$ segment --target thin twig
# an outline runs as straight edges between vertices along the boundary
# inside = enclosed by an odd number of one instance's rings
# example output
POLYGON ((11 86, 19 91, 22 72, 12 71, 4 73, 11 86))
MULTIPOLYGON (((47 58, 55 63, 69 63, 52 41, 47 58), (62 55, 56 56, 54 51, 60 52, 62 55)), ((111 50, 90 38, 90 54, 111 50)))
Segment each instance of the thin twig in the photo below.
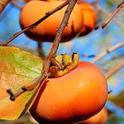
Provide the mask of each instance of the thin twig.
POLYGON ((20 9, 24 8, 22 7, 24 6, 22 6, 17 3, 19 1, 15 0, 11 0, 11 3, 16 7, 20 9))
POLYGON ((39 41, 38 43, 37 41, 37 51, 39 55, 41 58, 45 58, 45 52, 43 50, 43 43, 39 41))
POLYGON ((96 0, 90 3, 95 7, 98 7, 99 1, 100 0, 96 0))
POLYGON ((60 39, 61 41, 62 34, 64 30, 64 29, 67 25, 70 15, 77 1, 75 0, 70 0, 69 3, 69 4, 65 12, 64 17, 61 24, 60 25, 60 26, 57 31, 54 42, 53 41, 53 45, 49 53, 47 59, 46 57, 45 63, 43 69, 43 74, 41 74, 41 75, 35 83, 36 84, 31 85, 27 87, 25 86, 20 89, 20 90, 15 93, 15 94, 11 92, 11 99, 13 100, 17 99, 15 98, 17 97, 23 93, 30 90, 33 90, 36 86, 41 88, 45 82, 44 80, 46 80, 49 75, 48 70, 49 72, 49 69, 52 58, 54 58, 59 45, 60 39))
POLYGON ((105 28, 111 21, 120 11, 123 7, 124 9, 124 1, 120 3, 110 16, 106 21, 101 24, 97 26, 96 27, 95 29, 97 30, 99 28, 105 28))
MULTIPOLYGON (((32 91, 36 85, 38 87, 37 89, 37 91, 40 86, 42 87, 44 84, 45 80, 44 79, 48 78, 46 77, 48 76, 41 76, 35 79, 34 80, 31 85, 27 86, 24 86, 19 89, 16 93, 12 93, 14 92, 10 89, 7 90, 7 92, 10 96, 10 100, 13 101, 15 101, 16 98, 25 92, 30 91, 32 91), (38 86, 37 85, 39 82, 43 82, 42 85, 38 86), (42 81, 44 80, 44 82, 42 81)), ((35 91, 34 95, 36 93, 35 91)))
POLYGON ((56 53, 59 46, 59 43, 62 37, 62 33, 63 33, 65 27, 67 26, 70 15, 77 1, 78 0, 69 0, 69 4, 65 12, 64 17, 61 24, 60 23, 60 27, 58 28, 54 42, 50 52, 49 53, 44 67, 44 71, 47 72, 48 72, 50 63, 51 63, 51 59, 54 58, 56 53))
POLYGON ((124 41, 122 42, 121 42, 107 49, 96 56, 92 61, 94 64, 96 62, 108 54, 124 46, 124 41))
POLYGON ((11 0, 0 0, 0 12, 1 14, 4 9, 8 4, 11 0))
POLYGON ((15 33, 14 35, 7 40, 0 44, 3 46, 6 46, 12 41, 19 36, 25 32, 30 29, 32 29, 36 27, 38 25, 43 21, 54 13, 66 6, 69 2, 67 1, 69 0, 66 1, 54 9, 46 13, 45 16, 44 16, 40 19, 34 23, 20 31, 15 33))
POLYGON ((124 67, 124 62, 123 62, 119 64, 109 70, 105 75, 106 78, 108 79, 109 78, 114 74, 124 67))
MULTIPOLYGON (((98 13, 104 14, 106 17, 109 17, 111 14, 104 10, 102 10, 99 6, 98 9, 98 13)), ((124 25, 118 20, 119 19, 113 18, 113 22, 115 22, 118 26, 119 24, 119 28, 120 26, 123 30, 124 29, 124 25)))

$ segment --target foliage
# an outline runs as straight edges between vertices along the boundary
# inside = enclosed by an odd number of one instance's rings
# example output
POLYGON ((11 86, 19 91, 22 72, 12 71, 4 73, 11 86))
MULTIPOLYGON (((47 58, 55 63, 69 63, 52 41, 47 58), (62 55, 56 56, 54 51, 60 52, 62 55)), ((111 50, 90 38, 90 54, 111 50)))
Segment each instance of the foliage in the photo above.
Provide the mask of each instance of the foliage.
POLYGON ((5 91, 9 90, 7 89, 11 89, 14 93, 18 91, 22 86, 32 84, 35 78, 36 78, 41 74, 41 70, 43 65, 42 60, 38 57, 33 55, 28 52, 27 52, 15 47, 11 47, 7 46, 8 47, 1 46, 0 49, 0 89, 0 118, 2 119, 13 120, 18 118, 25 110, 30 100, 33 95, 35 90, 27 92, 18 97, 15 101, 12 101, 8 98, 10 98, 9 94, 5 91))
MULTIPOLYGON (((68 53, 70 54, 75 51, 79 53, 81 60, 83 60, 92 61, 93 57, 88 57, 88 55, 96 55, 107 48, 119 42, 121 42, 124 38, 123 31, 124 33, 123 16, 124 16, 122 12, 120 12, 114 19, 109 26, 102 30, 101 29, 94 31, 88 35, 84 37, 76 38, 71 41, 67 43, 60 44, 60 46, 58 50, 58 53, 68 53)), ((0 51, 2 56, 0 57, 0 69, 1 69, 0 73, 8 76, 0 76, 11 83, 9 83, 10 85, 6 87, 6 89, 14 87, 13 88, 14 92, 18 90, 18 88, 12 81, 14 80, 22 86, 25 84, 31 83, 40 73, 40 67, 42 66, 39 58, 31 54, 17 48, 13 47, 12 47, 10 51, 7 50, 1 51, 2 47, 0 47, 0 51), (29 58, 28 62, 25 62, 23 57, 29 58), (17 80, 17 76, 22 81, 21 83, 17 80), (6 69, 6 73, 2 71, 3 67, 6 69), (12 54, 10 54, 13 50, 13 57, 12 54), (9 54, 10 56, 6 56, 6 54, 9 54), (34 57, 36 57, 36 62, 34 58, 34 57), (5 66, 1 66, 2 64, 5 66), (16 52, 14 52, 15 49, 16 52), (16 67, 16 72, 15 70, 16 67), (8 75, 9 72, 9 77, 8 75), (22 79, 23 76, 23 81, 22 79)), ((19 9, 10 5, 9 5, 1 15, 0 20, 1 29, 5 29, 4 30, 0 30, 0 36, 1 40, 5 40, 10 37, 17 31, 20 29, 19 24, 19 9)), ((123 73, 124 75, 124 71, 122 68, 121 71, 114 75, 108 80, 109 88, 112 92, 110 95, 109 100, 111 101, 120 107, 124 106, 123 105, 124 98, 123 94, 124 88, 123 82, 124 78, 123 73)), ((99 65, 105 74, 111 67, 116 66, 120 61, 121 63, 124 59, 124 49, 122 48, 121 48, 107 56, 103 59, 97 62, 98 67, 99 65)), ((99 18, 97 25, 101 21, 103 21, 108 17, 110 13, 122 0, 99 0, 99 7, 101 11, 100 14, 98 10, 98 14, 99 18)), ((36 47, 37 47, 37 43, 29 39, 24 35, 23 35, 11 42, 11 45, 15 45, 32 52, 37 54, 36 47)), ((119 124, 124 123, 124 119, 121 115, 121 111, 119 116, 117 116, 117 111, 112 111, 111 107, 107 106, 108 109, 113 113, 109 115, 108 123, 106 124, 119 124)), ((50 47, 51 47, 51 43, 45 42, 47 43, 42 43, 43 49, 46 55, 47 54, 50 47)), ((26 100, 24 104, 26 105, 28 100, 27 95, 29 99, 31 97, 33 93, 31 92, 32 93, 28 93, 24 94, 24 99, 22 97, 23 101, 26 98, 26 100)), ((20 107, 20 114, 12 117, 11 119, 17 118, 24 110, 25 109, 20 107)), ((5 88, 4 90, 3 95, 4 95, 8 96, 4 100, 4 101, 9 100, 9 95, 5 93, 5 88)), ((25 124, 32 123, 29 119, 24 122, 21 123, 25 124)), ((5 98, 0 93, 0 99, 1 99, 5 98)), ((16 121, 13 121, 12 124, 16 124, 16 121)), ((27 118, 26 114, 23 119, 27 118)), ((0 103, 0 111, 1 109, 2 103, 1 105, 0 103)), ((11 110, 7 108, 7 112, 11 110)), ((5 124, 2 120, 1 124, 5 124)), ((8 49, 7 47, 4 49, 8 49)), ((8 123, 10 124, 10 122, 6 122, 8 123)))

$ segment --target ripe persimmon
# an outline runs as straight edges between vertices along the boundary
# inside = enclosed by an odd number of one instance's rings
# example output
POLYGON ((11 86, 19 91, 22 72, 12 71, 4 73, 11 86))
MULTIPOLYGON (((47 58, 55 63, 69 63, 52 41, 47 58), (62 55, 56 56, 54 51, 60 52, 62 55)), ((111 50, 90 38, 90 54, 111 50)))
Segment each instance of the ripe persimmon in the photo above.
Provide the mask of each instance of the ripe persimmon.
POLYGON ((80 36, 86 35, 87 34, 92 31, 95 27, 96 23, 96 13, 91 4, 90 4, 86 2, 79 2, 78 4, 81 8, 81 10, 83 17, 84 20, 82 28, 80 32, 80 36))
POLYGON ((107 122, 108 117, 108 113, 106 108, 104 107, 100 112, 93 116, 83 122, 83 124, 105 124, 106 120, 107 122))
POLYGON ((88 118, 99 112, 104 106, 106 102, 108 93, 106 80, 104 76, 98 67, 91 63, 87 62, 79 62, 78 66, 75 69, 63 76, 58 78, 49 78, 44 89, 44 91, 41 91, 38 96, 34 103, 30 109, 30 111, 32 115, 38 122, 47 124, 48 123, 53 124, 51 123, 58 124, 67 124, 81 120, 83 120, 88 118))
POLYGON ((25 0, 25 2, 29 2, 31 0, 25 0))
MULTIPOLYGON (((29 1, 23 8, 20 14, 20 23, 22 28, 24 28, 32 24, 41 18, 48 12, 51 10, 52 10, 64 2, 65 1, 56 1, 50 2, 46 1, 42 1, 32 0, 34 1, 29 1)), ((64 14, 65 11, 67 6, 53 14, 45 20, 38 25, 37 27, 26 32, 27 36, 37 41, 53 41, 53 40, 55 37, 57 29, 59 26, 63 18, 64 14)), ((65 28, 64 33, 63 31, 62 41, 64 41, 66 39, 70 39, 74 37, 80 30, 82 25, 83 25, 83 17, 81 11, 81 9, 77 3, 73 10, 70 17, 68 24, 65 28)))
MULTIPOLYGON (((95 26, 96 22, 96 13, 91 4, 90 4, 86 2, 82 2, 78 1, 78 5, 80 6, 81 11, 79 12, 79 8, 77 6, 75 10, 78 10, 78 11, 73 11, 69 24, 69 25, 73 25, 71 26, 66 27, 65 31, 63 35, 63 41, 69 40, 74 37, 77 33, 78 31, 80 35, 78 36, 83 36, 87 34, 93 30, 95 26), (74 32, 72 28, 72 26, 75 30, 74 32), (79 26, 74 26, 77 25, 79 26), (80 27, 80 32, 79 30, 80 27), (78 12, 78 16, 77 14, 78 12)), ((43 1, 40 2, 40 0, 38 1, 39 5, 36 4, 36 0, 33 2, 30 1, 32 0, 26 0, 26 2, 31 2, 30 4, 26 4, 26 5, 22 11, 21 14, 20 18, 20 22, 22 27, 23 28, 33 23, 43 16, 46 13, 52 9, 56 7, 63 1, 60 0, 47 0, 45 1, 46 5, 44 3, 42 6, 41 5, 43 1), (36 13, 37 13, 37 17, 30 11, 31 9, 36 13), (29 20, 24 16, 27 16, 28 15, 29 20), (40 8, 40 7, 43 9, 36 9, 37 7, 40 8), (29 8, 29 9, 24 9, 27 8, 29 8), (43 5, 45 6, 43 7, 42 7, 43 5), (29 7, 31 6, 31 8, 30 8, 29 7), (35 19, 32 19, 33 18, 35 19)), ((61 15, 62 18, 63 16, 65 8, 60 12, 59 17, 55 16, 55 15, 53 16, 42 24, 42 25, 40 24, 36 30, 31 30, 27 32, 26 31, 27 36, 35 40, 42 41, 46 40, 47 41, 51 41, 54 39, 56 32, 57 29, 62 19, 63 18, 59 19, 61 15), (52 23, 54 19, 55 20, 57 20, 53 22, 55 23, 52 23), (52 24, 49 24, 50 23, 52 24)), ((66 0, 62 0, 64 1, 66 0)))

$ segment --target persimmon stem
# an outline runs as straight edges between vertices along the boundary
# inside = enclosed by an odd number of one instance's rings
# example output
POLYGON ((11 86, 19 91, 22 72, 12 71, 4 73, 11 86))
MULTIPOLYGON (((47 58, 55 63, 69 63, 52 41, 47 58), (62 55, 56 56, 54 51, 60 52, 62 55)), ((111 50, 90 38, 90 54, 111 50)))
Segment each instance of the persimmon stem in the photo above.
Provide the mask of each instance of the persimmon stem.
POLYGON ((124 47, 124 41, 121 42, 105 50, 99 54, 95 57, 93 58, 92 62, 94 63, 101 59, 108 54, 122 47, 124 47))
POLYGON ((53 57, 51 61, 52 65, 53 65, 57 67, 58 67, 59 71, 60 70, 64 69, 64 66, 54 58, 53 57))
POLYGON ((79 61, 79 57, 77 53, 73 53, 72 56, 70 56, 66 54, 62 54, 61 57, 62 57, 60 61, 58 61, 57 65, 55 62, 54 64, 50 66, 49 70, 50 76, 48 77, 54 77, 52 78, 59 77, 60 77, 66 74, 77 67, 79 61))
POLYGON ((14 100, 23 93, 27 91, 29 91, 29 87, 31 87, 31 91, 32 90, 37 86, 38 87, 39 87, 37 90, 40 88, 41 90, 42 88, 42 87, 45 82, 44 80, 46 80, 49 75, 48 74, 49 69, 51 61, 52 61, 52 58, 54 58, 56 53, 59 46, 59 42, 61 41, 62 35, 65 27, 67 26, 69 18, 74 7, 77 1, 78 0, 70 0, 66 3, 70 3, 69 4, 66 10, 62 21, 56 33, 55 39, 53 43, 52 47, 49 53, 47 59, 46 57, 45 63, 43 68, 43 72, 40 77, 39 77, 37 81, 34 83, 32 88, 31 86, 33 85, 28 86, 21 87, 21 89, 14 94, 13 92, 12 94, 12 90, 9 94, 15 98, 14 100))
POLYGON ((69 4, 66 10, 61 24, 60 25, 60 26, 57 31, 54 42, 53 43, 52 47, 49 53, 45 63, 46 63, 44 67, 44 71, 47 72, 48 72, 52 57, 53 58, 54 58, 56 53, 59 46, 59 42, 61 41, 62 35, 65 27, 67 26, 69 18, 74 7, 77 1, 78 0, 69 0, 69 4))
POLYGON ((7 40, 0 44, 0 45, 5 46, 6 46, 16 38, 25 32, 30 29, 32 29, 36 27, 38 25, 43 21, 54 13, 66 6, 69 2, 67 1, 69 0, 66 1, 54 9, 46 13, 45 16, 44 16, 34 23, 20 31, 17 32, 11 37, 7 40))
POLYGON ((94 28, 97 30, 99 28, 105 28, 111 21, 120 11, 123 7, 124 9, 124 1, 122 1, 116 8, 107 20, 94 28))

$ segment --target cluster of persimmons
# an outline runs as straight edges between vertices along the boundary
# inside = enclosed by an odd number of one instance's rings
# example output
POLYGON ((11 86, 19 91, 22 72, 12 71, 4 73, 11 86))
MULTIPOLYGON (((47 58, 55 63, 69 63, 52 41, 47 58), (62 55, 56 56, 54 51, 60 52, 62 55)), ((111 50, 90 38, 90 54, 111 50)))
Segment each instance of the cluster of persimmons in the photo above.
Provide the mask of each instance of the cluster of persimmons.
MULTIPOLYGON (((83 62, 79 62, 77 67, 68 73, 60 77, 56 78, 49 78, 49 81, 42 94, 43 95, 38 95, 38 97, 30 109, 32 116, 39 122, 54 124, 67 124, 81 120, 85 120, 81 123, 99 123, 101 124, 105 122, 107 117, 107 113, 104 107, 107 99, 108 92, 107 85, 107 81, 99 68, 95 65, 91 63, 82 61, 83 62)), ((82 2, 78 1, 71 14, 68 24, 65 28, 63 33, 61 42, 69 40, 73 38, 77 35, 82 36, 87 34, 94 29, 96 22, 96 15, 95 11, 92 6, 92 5, 86 2, 82 2)), ((48 12, 52 10, 64 2, 59 0, 50 1, 32 0, 26 0, 26 4, 21 11, 20 16, 20 24, 22 28, 24 28, 32 24, 38 20, 42 17, 48 12)), ((66 7, 53 14, 44 21, 39 24, 37 27, 26 32, 26 35, 30 38, 39 42, 44 41, 48 41, 52 42, 56 34, 57 29, 59 26, 62 20, 66 7)))

